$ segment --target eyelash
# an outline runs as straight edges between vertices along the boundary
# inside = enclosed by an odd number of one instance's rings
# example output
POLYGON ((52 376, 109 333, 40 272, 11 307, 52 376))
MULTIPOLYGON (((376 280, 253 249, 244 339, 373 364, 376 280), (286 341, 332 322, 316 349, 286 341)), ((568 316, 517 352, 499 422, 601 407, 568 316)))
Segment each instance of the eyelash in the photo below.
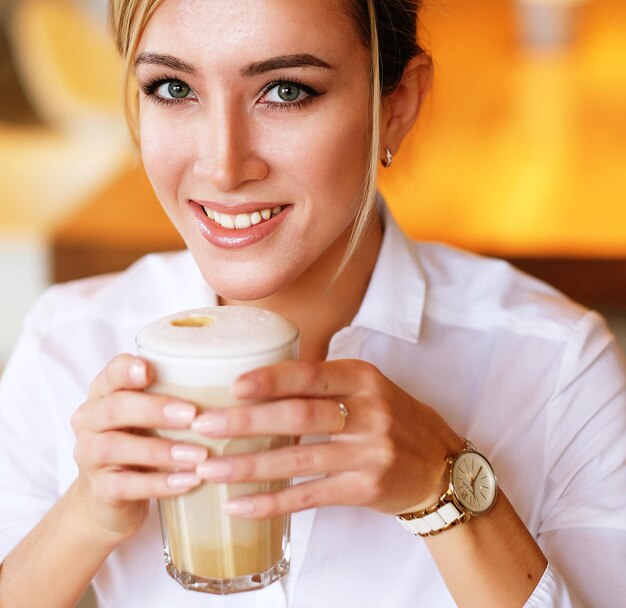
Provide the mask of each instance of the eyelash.
MULTIPOLYGON (((274 102, 264 102, 264 105, 269 108, 281 111, 297 110, 307 106, 323 94, 319 92, 295 78, 279 78, 264 86, 261 92, 261 97, 266 95, 277 86, 294 85, 308 95, 305 98, 294 102, 286 102, 282 103, 274 102)), ((156 93, 161 86, 170 82, 176 81, 187 84, 183 81, 165 76, 159 76, 141 84, 140 87, 143 92, 153 103, 160 104, 170 107, 178 105, 189 101, 189 98, 175 99, 171 99, 158 96, 156 93)))
POLYGON ((146 82, 140 84, 140 88, 143 92, 153 103, 170 107, 189 101, 186 99, 170 99, 161 97, 156 95, 156 91, 164 84, 175 81, 182 82, 177 79, 164 76, 160 76, 149 80, 146 82))
POLYGON ((273 102, 265 102, 266 106, 271 109, 276 109, 280 111, 300 109, 307 106, 314 101, 315 98, 319 97, 324 94, 317 91, 311 87, 303 83, 296 78, 279 78, 269 83, 261 90, 262 96, 267 95, 270 91, 278 86, 293 85, 308 95, 305 98, 294 102, 287 102, 283 103, 273 102))

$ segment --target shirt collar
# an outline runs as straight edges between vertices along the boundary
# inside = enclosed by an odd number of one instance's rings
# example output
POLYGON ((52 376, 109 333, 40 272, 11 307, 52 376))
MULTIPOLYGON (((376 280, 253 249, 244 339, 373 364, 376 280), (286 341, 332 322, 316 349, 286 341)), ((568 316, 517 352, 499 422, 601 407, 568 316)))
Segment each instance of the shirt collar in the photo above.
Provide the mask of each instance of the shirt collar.
POLYGON ((351 325, 365 328, 413 343, 418 342, 424 306, 426 290, 425 278, 418 260, 417 250, 399 228, 381 197, 379 196, 379 212, 383 221, 384 234, 379 255, 362 304, 351 325))

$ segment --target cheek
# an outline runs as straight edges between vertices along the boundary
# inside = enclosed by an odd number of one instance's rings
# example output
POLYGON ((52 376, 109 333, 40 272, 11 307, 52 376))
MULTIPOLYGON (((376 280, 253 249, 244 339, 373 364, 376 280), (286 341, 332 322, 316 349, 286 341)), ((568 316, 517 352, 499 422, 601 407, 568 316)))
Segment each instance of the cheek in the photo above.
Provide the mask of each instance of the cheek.
MULTIPOLYGON (((348 114, 343 107, 338 107, 319 115, 314 115, 292 132, 280 138, 281 142, 292 142, 282 146, 273 146, 267 149, 267 155, 272 158, 277 169, 288 176, 290 184, 296 188, 304 199, 318 206, 321 198, 328 200, 332 206, 327 209, 329 216, 353 207, 358 193, 364 182, 369 161, 370 146, 368 133, 364 126, 367 109, 356 107, 348 114)), ((270 137, 270 132, 262 134, 266 142, 270 137)), ((276 138, 276 132, 271 135, 276 138)))
POLYGON ((188 151, 183 143, 185 140, 177 129, 172 128, 171 124, 164 121, 160 121, 148 110, 142 112, 140 118, 140 147, 143 164, 157 195, 164 204, 175 196, 179 178, 184 166, 188 151))
POLYGON ((342 116, 335 126, 328 128, 324 142, 320 147, 320 154, 325 160, 319 165, 324 174, 318 176, 319 182, 333 188, 347 203, 351 203, 353 198, 364 183, 367 169, 370 150, 369 137, 367 131, 364 127, 365 121, 361 112, 352 116, 342 116))

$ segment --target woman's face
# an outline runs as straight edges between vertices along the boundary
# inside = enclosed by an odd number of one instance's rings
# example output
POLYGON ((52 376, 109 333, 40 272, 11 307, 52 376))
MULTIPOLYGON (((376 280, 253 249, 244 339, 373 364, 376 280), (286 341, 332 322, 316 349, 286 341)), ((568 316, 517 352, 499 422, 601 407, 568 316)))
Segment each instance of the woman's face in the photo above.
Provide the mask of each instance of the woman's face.
POLYGON ((243 300, 260 299, 285 288, 314 264, 341 256, 355 215, 369 157, 368 127, 370 54, 359 38, 354 22, 347 16, 339 0, 165 0, 150 21, 139 45, 136 71, 140 88, 140 138, 144 164, 158 197, 190 249, 206 281, 223 297, 243 300))

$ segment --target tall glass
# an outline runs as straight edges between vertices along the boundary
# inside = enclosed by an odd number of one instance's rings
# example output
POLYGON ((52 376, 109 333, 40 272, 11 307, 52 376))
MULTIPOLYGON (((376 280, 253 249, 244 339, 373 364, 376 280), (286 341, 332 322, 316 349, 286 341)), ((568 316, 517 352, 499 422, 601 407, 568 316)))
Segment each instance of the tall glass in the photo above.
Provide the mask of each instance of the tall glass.
MULTIPOLYGON (((155 367, 156 380, 148 390, 193 402, 201 409, 230 407, 241 403, 232 397, 230 387, 236 378, 247 371, 297 357, 298 329, 293 323, 274 313, 250 307, 214 307, 181 312, 156 321, 140 331, 137 337, 138 353, 155 367)), ((289 570, 289 549, 290 517, 283 516, 262 520, 248 520, 223 514, 221 508, 225 502, 239 496, 274 491, 284 488, 290 481, 270 481, 231 484, 206 482, 183 496, 159 500, 159 510, 163 537, 166 568, 170 575, 187 589, 217 594, 228 594, 262 588, 284 576, 289 570)), ((293 438, 277 436, 241 438, 210 438, 188 430, 161 429, 155 432, 160 437, 207 446, 210 456, 224 456, 275 449, 289 444, 293 438)))
POLYGON ((580 8, 589 0, 516 0, 517 13, 523 44, 532 49, 559 49, 567 47, 575 40, 576 30, 580 16, 580 8))

